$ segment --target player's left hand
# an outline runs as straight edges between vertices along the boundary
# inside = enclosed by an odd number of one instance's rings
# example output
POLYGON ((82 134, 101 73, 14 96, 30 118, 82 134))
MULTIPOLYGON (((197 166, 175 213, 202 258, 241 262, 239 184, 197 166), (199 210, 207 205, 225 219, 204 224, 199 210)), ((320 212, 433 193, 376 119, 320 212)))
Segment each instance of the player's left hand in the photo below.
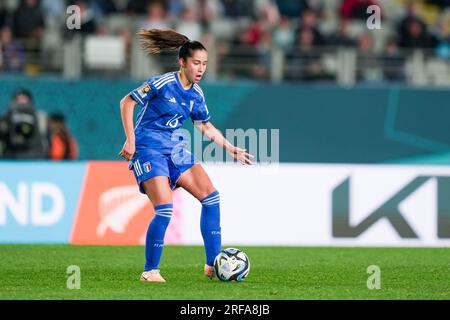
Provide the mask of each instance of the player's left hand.
POLYGON ((238 160, 241 164, 246 165, 252 165, 252 163, 251 159, 255 157, 254 156, 248 153, 246 149, 238 148, 239 147, 234 147, 229 150, 228 150, 230 154, 234 159, 238 160))

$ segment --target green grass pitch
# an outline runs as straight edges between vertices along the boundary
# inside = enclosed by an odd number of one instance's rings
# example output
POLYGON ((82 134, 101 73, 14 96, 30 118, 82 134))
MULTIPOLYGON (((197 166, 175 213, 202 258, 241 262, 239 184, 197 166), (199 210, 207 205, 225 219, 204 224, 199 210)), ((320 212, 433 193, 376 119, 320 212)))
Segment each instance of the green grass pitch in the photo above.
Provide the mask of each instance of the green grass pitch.
POLYGON ((326 248, 306 247, 239 247, 248 254, 251 264, 250 275, 242 282, 222 282, 216 278, 210 280, 203 276, 204 254, 203 247, 165 246, 160 266, 162 274, 166 279, 166 283, 142 283, 138 279, 143 267, 144 250, 143 246, 83 246, 61 245, 0 245, 0 299, 140 299, 211 300, 335 299, 450 299, 450 252, 448 248, 354 248, 330 247, 326 248), (81 289, 69 290, 66 285, 68 277, 67 268, 72 265, 80 266, 81 273, 81 289), (367 268, 371 265, 378 265, 381 271, 381 289, 369 290, 367 286, 368 277, 367 268))

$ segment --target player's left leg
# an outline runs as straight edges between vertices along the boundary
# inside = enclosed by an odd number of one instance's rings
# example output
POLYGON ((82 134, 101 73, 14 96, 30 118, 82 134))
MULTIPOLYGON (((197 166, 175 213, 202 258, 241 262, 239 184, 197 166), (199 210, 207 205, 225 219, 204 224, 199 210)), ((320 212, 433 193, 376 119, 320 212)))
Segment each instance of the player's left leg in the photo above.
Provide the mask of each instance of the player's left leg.
POLYGON ((219 193, 214 187, 208 175, 201 165, 197 163, 185 172, 183 172, 177 182, 177 186, 182 187, 201 202, 202 206, 200 225, 205 248, 206 258, 206 263, 204 271, 206 276, 211 277, 215 276, 213 267, 214 259, 221 250, 221 238, 220 215, 220 197, 219 193))

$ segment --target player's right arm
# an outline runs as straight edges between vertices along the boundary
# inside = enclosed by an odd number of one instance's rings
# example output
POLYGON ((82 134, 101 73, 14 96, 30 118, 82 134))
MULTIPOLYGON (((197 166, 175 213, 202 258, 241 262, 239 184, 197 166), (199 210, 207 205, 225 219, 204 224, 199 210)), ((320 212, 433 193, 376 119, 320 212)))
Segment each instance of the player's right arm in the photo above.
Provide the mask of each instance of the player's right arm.
POLYGON ((119 156, 123 157, 127 161, 131 160, 135 152, 135 137, 133 121, 134 108, 137 102, 132 98, 130 94, 126 95, 120 102, 121 117, 124 130, 126 136, 126 140, 122 149, 119 153, 119 156))
POLYGON ((157 95, 158 89, 154 83, 144 82, 142 86, 132 91, 121 100, 120 105, 122 122, 126 136, 126 140, 124 145, 119 155, 128 161, 132 159, 135 152, 135 136, 133 122, 134 108, 136 104, 139 104, 141 108, 147 106, 150 100, 157 95))

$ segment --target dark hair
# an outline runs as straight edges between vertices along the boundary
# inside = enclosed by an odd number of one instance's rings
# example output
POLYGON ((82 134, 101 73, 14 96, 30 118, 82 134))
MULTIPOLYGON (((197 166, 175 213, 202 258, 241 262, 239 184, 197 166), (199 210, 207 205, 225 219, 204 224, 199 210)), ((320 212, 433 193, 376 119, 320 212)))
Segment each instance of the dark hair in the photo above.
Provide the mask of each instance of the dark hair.
POLYGON ((62 113, 56 112, 57 113, 52 113, 49 117, 50 120, 62 123, 65 123, 65 117, 62 113))
POLYGON ((19 96, 22 95, 24 95, 28 97, 31 102, 33 99, 32 95, 30 91, 24 88, 18 88, 13 94, 12 98, 15 99, 19 96))
POLYGON ((178 57, 187 60, 187 58, 191 57, 194 51, 199 50, 207 51, 203 44, 197 41, 192 41, 187 37, 173 30, 169 29, 164 30, 160 29, 150 29, 148 30, 142 30, 137 33, 141 41, 141 48, 149 54, 155 54, 159 53, 163 50, 179 50, 178 57))

